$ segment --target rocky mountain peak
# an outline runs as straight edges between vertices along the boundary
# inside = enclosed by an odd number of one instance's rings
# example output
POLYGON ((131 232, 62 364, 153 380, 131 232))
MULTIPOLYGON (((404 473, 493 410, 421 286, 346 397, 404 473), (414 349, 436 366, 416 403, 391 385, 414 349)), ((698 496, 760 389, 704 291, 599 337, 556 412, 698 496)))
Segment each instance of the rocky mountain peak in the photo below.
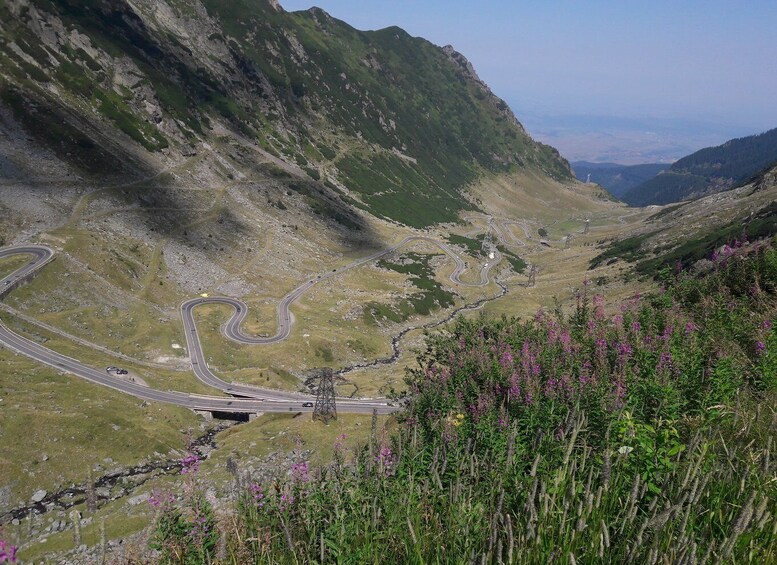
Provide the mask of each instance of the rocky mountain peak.
POLYGON ((449 44, 442 48, 443 52, 466 74, 467 78, 476 82, 482 86, 485 90, 490 90, 486 83, 480 79, 470 61, 461 53, 455 50, 453 46, 449 44))

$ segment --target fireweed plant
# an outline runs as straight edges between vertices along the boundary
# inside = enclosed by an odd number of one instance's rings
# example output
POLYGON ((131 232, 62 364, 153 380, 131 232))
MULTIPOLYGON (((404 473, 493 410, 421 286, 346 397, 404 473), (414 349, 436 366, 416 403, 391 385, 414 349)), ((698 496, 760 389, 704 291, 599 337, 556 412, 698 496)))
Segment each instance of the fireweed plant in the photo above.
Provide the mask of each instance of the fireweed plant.
POLYGON ((200 460, 197 454, 190 452, 180 461, 181 474, 184 478, 183 496, 177 505, 175 495, 166 491, 153 491, 148 500, 150 506, 154 508, 157 514, 156 528, 150 543, 151 547, 157 551, 161 562, 188 564, 205 564, 213 562, 214 554, 219 535, 213 510, 199 486, 197 478, 200 460))
POLYGON ((0 540, 0 564, 7 563, 17 563, 17 558, 16 556, 17 552, 17 547, 1 539, 0 540))
POLYGON ((222 552, 213 554, 214 538, 190 534, 202 500, 191 496, 159 519, 157 548, 170 543, 179 550, 161 550, 164 562, 186 562, 183 556, 195 555, 226 563, 386 562, 635 563, 777 562, 777 465, 772 454, 777 426, 777 329, 777 252, 773 241, 729 245, 689 272, 680 266, 658 273, 664 290, 649 296, 635 296, 609 314, 602 296, 592 296, 584 283, 570 311, 539 312, 530 319, 459 319, 446 330, 429 336, 417 369, 408 371, 398 431, 389 438, 373 430, 369 445, 347 454, 339 437, 331 464, 317 469, 296 462, 284 477, 269 484, 249 484, 221 535, 222 552))

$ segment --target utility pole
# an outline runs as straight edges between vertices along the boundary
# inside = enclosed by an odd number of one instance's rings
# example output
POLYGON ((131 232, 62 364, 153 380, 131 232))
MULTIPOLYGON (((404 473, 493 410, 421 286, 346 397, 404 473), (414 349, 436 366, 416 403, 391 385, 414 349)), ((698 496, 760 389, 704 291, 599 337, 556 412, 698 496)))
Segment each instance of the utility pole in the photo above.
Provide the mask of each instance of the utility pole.
POLYGON ((572 240, 572 234, 568 234, 565 239, 565 245, 564 249, 569 249, 571 240, 572 240))
POLYGON ((585 234, 589 233, 590 221, 589 217, 585 219, 585 224, 583 233, 585 234))
POLYGON ((532 264, 528 277, 529 277, 527 287, 531 287, 535 286, 536 282, 536 276, 539 270, 537 266, 533 264, 532 264))
POLYGON ((336 420, 337 416, 333 375, 333 370, 327 367, 322 369, 317 394, 316 401, 313 413, 312 420, 320 420, 327 424, 331 420, 336 420))

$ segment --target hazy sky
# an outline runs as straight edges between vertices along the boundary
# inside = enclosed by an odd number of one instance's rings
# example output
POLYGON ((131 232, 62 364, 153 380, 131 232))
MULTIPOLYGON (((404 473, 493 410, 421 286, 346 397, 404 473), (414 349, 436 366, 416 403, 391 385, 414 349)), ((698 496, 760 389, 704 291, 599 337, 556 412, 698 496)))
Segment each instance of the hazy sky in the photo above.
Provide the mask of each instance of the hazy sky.
POLYGON ((522 114, 561 115, 599 115, 644 118, 658 117, 696 119, 758 132, 777 126, 777 3, 773 0, 614 0, 610 1, 578 0, 280 0, 286 10, 306 9, 315 4, 359 29, 375 29, 395 25, 440 45, 451 44, 468 57, 491 88, 509 103, 520 118, 522 114))

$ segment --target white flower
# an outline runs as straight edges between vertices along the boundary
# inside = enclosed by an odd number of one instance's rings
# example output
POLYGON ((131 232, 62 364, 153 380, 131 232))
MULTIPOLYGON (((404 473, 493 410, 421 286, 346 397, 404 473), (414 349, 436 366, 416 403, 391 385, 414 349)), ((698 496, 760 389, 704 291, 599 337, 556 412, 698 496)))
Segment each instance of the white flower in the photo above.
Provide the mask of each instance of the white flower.
POLYGON ((623 446, 618 449, 618 453, 622 454, 623 455, 627 455, 632 452, 635 448, 628 446, 623 446))

